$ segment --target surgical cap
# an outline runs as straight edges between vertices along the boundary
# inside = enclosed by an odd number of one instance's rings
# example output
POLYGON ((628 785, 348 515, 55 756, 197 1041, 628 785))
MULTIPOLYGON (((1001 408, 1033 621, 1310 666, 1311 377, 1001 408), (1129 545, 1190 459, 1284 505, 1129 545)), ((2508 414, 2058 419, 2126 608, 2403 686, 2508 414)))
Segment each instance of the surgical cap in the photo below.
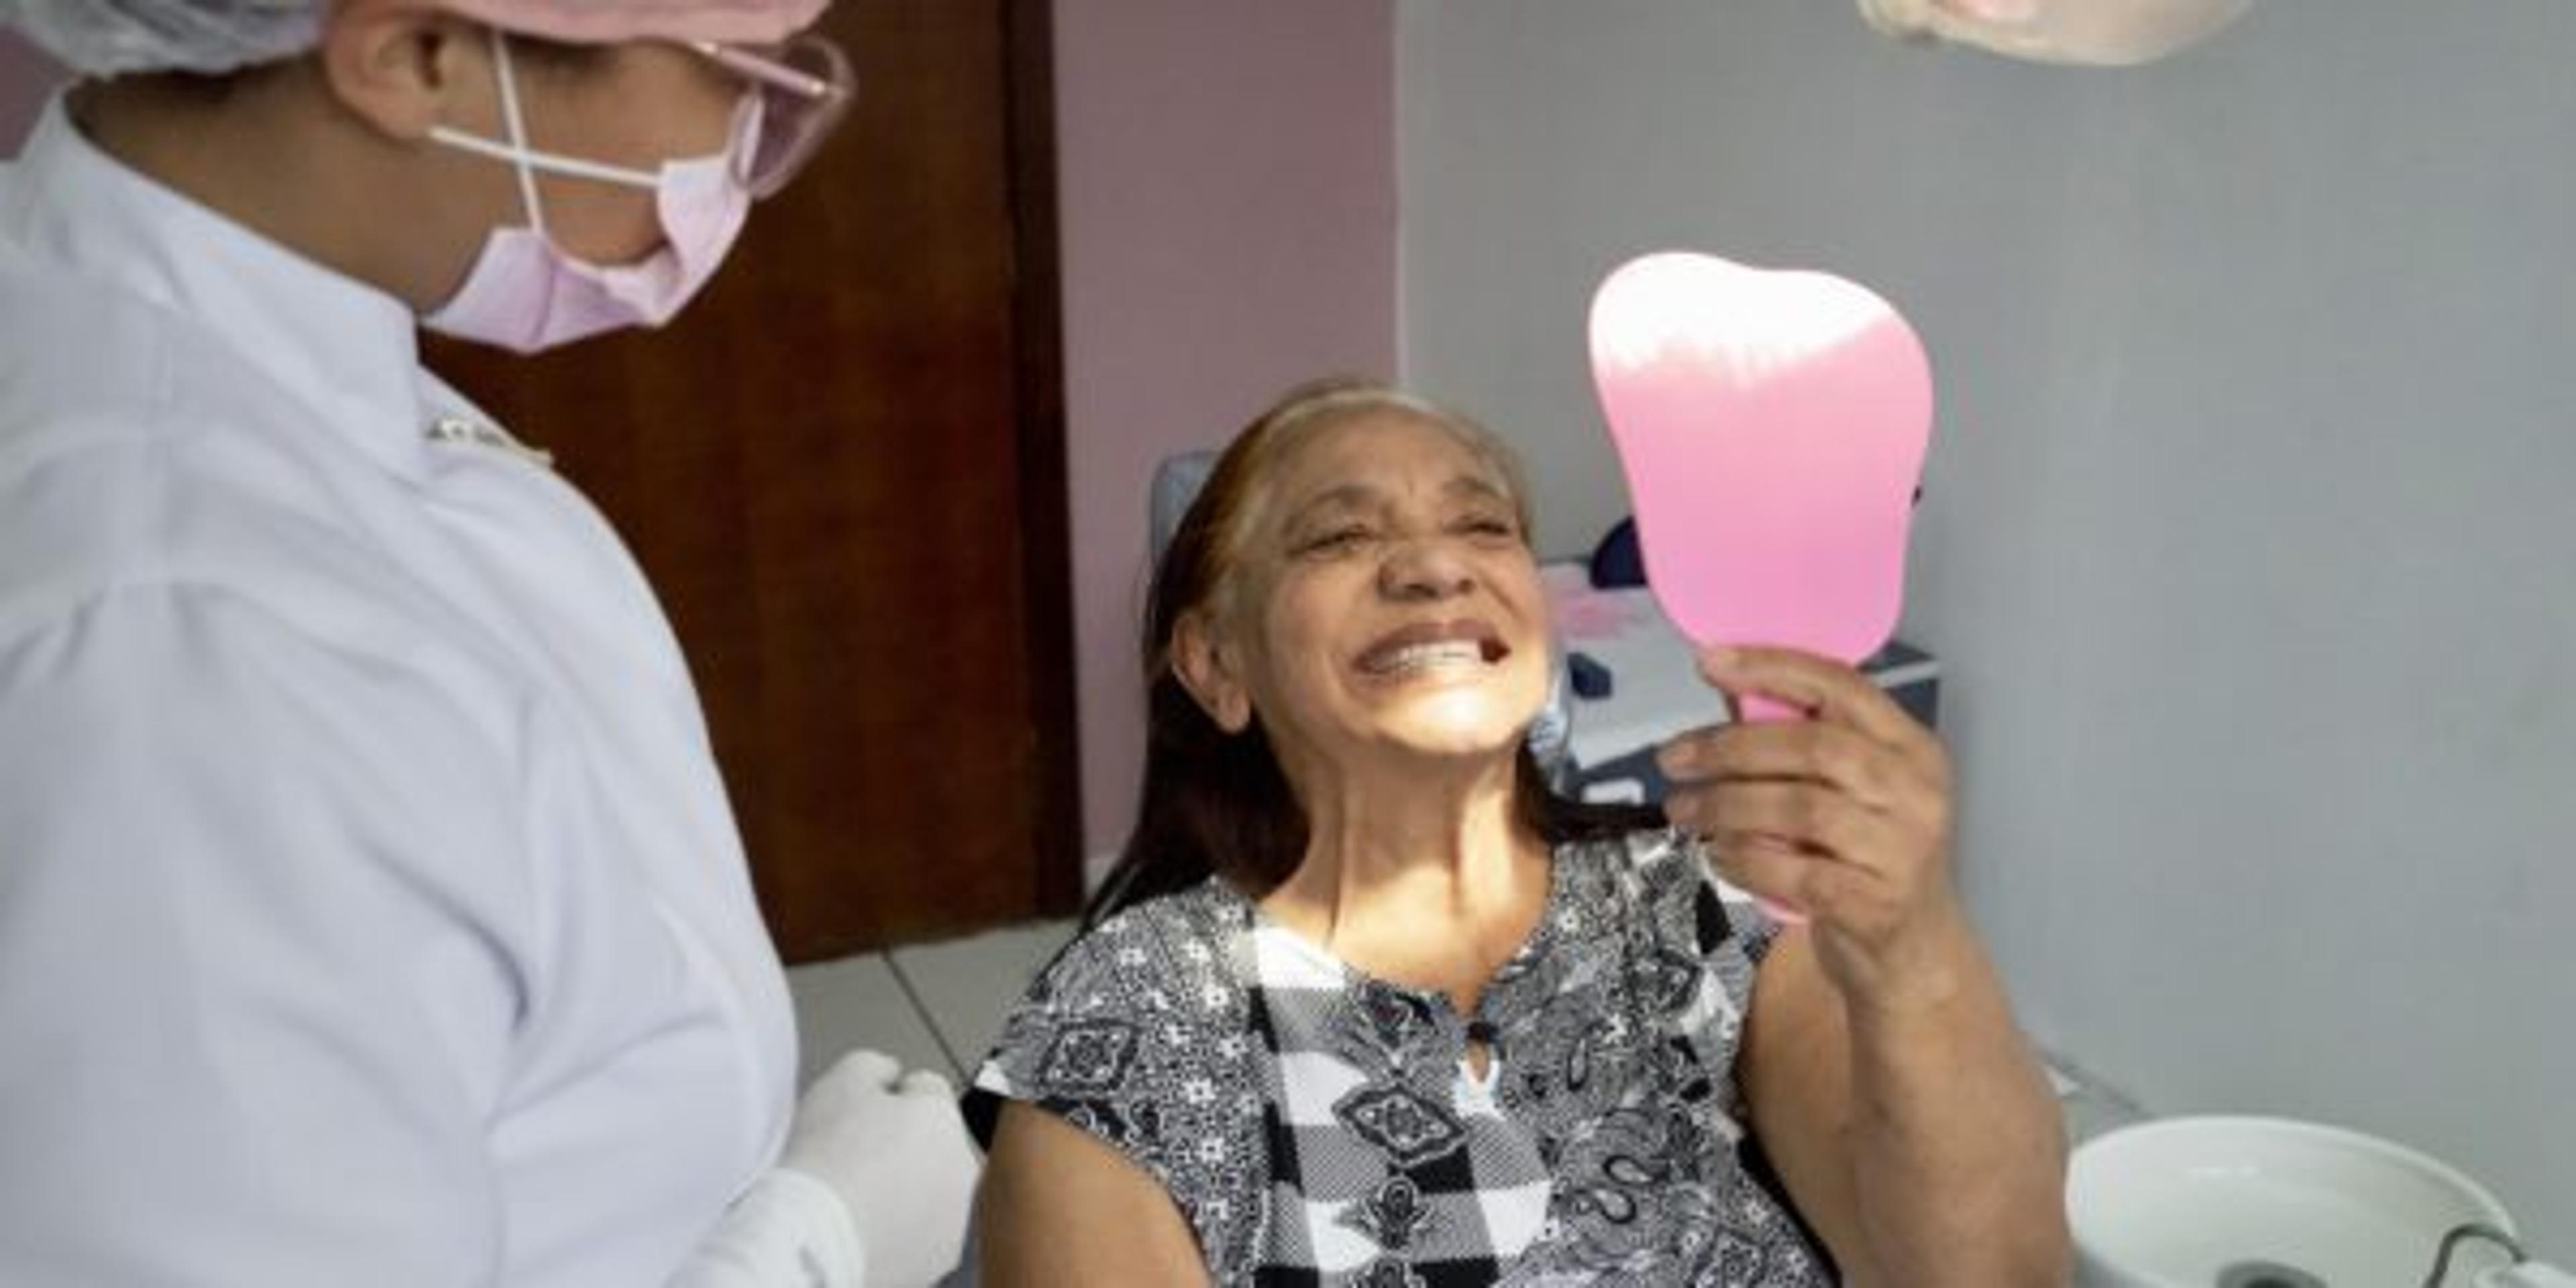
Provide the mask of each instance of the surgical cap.
POLYGON ((0 25, 17 30, 70 69, 87 76, 108 76, 126 72, 170 70, 219 73, 300 53, 317 43, 325 0, 0 0, 0 25))
MULTIPOLYGON (((221 73, 302 53, 316 45, 329 0, 0 0, 0 27, 16 29, 68 67, 88 77, 145 71, 221 73)), ((829 0, 431 0, 430 6, 513 32, 570 43, 599 44, 649 38, 759 44, 783 39, 819 17, 829 0)))

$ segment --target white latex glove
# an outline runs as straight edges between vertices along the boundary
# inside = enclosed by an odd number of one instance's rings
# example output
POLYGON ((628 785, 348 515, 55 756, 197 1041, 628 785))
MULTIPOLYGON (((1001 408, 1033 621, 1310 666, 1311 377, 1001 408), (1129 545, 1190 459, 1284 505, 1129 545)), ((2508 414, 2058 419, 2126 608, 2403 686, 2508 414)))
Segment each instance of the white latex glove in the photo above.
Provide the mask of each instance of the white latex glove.
POLYGON ((923 1288, 951 1270, 959 1259, 979 1164, 945 1079, 926 1070, 904 1075, 898 1062, 876 1051, 850 1053, 814 1082, 796 1109, 780 1164, 754 1181, 667 1282, 666 1288, 923 1288))
POLYGON ((780 1167, 820 1180, 846 1205, 865 1252, 868 1288, 911 1288, 931 1283, 954 1267, 959 1259, 980 1164, 946 1078, 925 1069, 906 1074, 895 1060, 877 1051, 857 1050, 843 1057, 810 1086, 796 1109, 780 1167))

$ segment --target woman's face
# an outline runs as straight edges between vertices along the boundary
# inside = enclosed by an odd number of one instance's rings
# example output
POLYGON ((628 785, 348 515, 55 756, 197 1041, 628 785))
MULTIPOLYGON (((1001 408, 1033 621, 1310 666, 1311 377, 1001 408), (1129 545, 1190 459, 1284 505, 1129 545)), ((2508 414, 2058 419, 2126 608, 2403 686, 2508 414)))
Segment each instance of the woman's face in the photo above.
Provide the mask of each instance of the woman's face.
POLYGON ((1550 666, 1543 594, 1507 481, 1493 465, 1448 428, 1402 411, 1379 411, 1322 427, 1287 448, 1250 502, 1230 595, 1218 611, 1226 674, 1259 716, 1293 775, 1302 761, 1343 768, 1383 762, 1387 754, 1457 758, 1512 756, 1544 700, 1550 666))

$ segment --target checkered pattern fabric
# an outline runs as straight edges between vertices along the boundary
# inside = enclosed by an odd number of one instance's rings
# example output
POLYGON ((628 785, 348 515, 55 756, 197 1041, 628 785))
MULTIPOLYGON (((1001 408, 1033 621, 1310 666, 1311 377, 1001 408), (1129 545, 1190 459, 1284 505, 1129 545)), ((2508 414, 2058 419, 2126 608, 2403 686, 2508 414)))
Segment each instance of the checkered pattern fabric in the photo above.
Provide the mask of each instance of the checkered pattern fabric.
POLYGON ((1122 912, 1068 947, 1017 1008, 967 1096, 970 1123, 986 1139, 1003 1100, 1023 1101, 1058 1115, 1134 1159, 1175 1198, 1218 1285, 1690 1285, 1792 1288, 1833 1283, 1831 1272, 1774 1192, 1746 1171, 1733 1065, 1757 960, 1777 928, 1717 883, 1687 840, 1661 831, 1559 848, 1540 926, 1488 985, 1475 1016, 1460 1017, 1442 996, 1369 977, 1273 922, 1217 880, 1122 912), (1472 1041, 1491 1053, 1480 1076, 1465 1058, 1472 1041))

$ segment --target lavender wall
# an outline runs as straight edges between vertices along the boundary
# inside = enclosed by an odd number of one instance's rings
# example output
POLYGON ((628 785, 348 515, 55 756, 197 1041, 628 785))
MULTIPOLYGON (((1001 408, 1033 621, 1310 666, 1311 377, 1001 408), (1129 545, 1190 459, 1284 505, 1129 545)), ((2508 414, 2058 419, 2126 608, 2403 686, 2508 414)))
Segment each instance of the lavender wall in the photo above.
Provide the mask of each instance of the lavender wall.
POLYGON ((64 73, 11 32, 0 30, 0 156, 13 156, 39 109, 64 73))
POLYGON ((1393 376, 1396 360, 1392 0, 1057 0, 1055 29, 1070 491, 1086 848, 1096 856, 1117 849, 1126 835, 1142 749, 1142 692, 1133 658, 1145 575, 1145 497, 1155 462, 1173 451, 1215 445, 1289 383, 1347 370, 1393 376))

